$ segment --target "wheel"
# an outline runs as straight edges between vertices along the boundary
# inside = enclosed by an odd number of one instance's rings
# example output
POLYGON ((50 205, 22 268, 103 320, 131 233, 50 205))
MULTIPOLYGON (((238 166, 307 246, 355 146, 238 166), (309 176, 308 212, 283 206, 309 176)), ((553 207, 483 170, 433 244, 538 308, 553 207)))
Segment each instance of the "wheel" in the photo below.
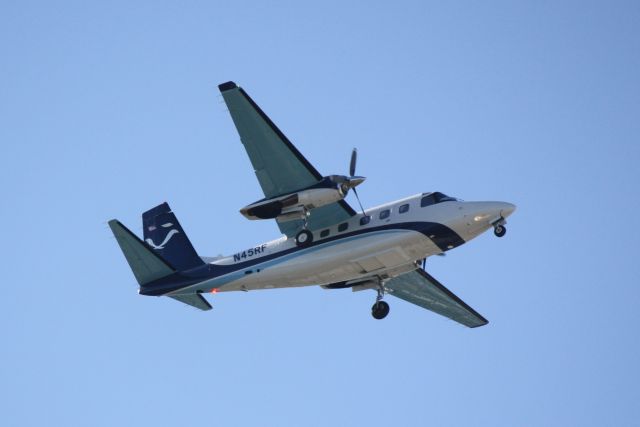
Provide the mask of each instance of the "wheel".
POLYGON ((503 237, 506 233, 506 227, 505 227, 502 225, 497 225, 494 229, 494 234, 498 237, 503 237))
POLYGON ((379 320, 385 318, 388 314, 390 310, 389 304, 384 301, 377 301, 372 307, 372 315, 374 318, 379 320))
POLYGON ((297 234, 295 239, 296 243, 297 246, 302 247, 308 246, 313 240, 313 236, 311 232, 307 230, 302 230, 297 234))

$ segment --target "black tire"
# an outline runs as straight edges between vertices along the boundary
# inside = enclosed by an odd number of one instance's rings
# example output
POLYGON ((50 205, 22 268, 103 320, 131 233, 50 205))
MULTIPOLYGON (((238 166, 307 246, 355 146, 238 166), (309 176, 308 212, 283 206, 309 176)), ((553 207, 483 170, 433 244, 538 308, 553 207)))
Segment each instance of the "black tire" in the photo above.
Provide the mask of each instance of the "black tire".
POLYGON ((313 239, 313 235, 310 231, 306 230, 302 230, 297 234, 295 239, 296 243, 296 245, 300 247, 304 247, 309 245, 312 243, 313 239))
POLYGON ((498 237, 503 237, 506 233, 506 227, 503 226, 503 225, 499 225, 494 228, 494 234, 498 237))
POLYGON ((372 316, 376 319, 380 320, 385 318, 388 314, 390 310, 389 304, 384 301, 377 301, 372 307, 372 316))

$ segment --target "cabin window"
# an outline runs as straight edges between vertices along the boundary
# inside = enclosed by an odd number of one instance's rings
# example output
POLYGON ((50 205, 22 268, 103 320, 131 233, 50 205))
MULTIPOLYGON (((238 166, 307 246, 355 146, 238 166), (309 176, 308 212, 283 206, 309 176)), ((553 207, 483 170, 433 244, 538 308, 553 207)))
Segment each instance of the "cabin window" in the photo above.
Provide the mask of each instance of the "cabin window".
POLYGON ((361 217, 360 221, 360 225, 363 226, 369 223, 371 219, 372 218, 368 215, 361 217))
POLYGON ((348 223, 346 222, 341 224, 338 227, 338 231, 341 232, 346 231, 348 227, 348 223))
POLYGON ((382 211, 381 211, 379 215, 379 219, 384 219, 389 218, 390 214, 390 209, 386 209, 382 211))
POLYGON ((421 207, 425 207, 431 205, 435 203, 435 198, 434 200, 433 194, 431 194, 424 196, 421 200, 421 207))
POLYGON ((328 229, 326 229, 321 231, 320 236, 322 238, 326 237, 330 234, 330 230, 328 229))
POLYGON ((400 206, 398 212, 401 214, 405 213, 409 211, 409 204, 404 204, 400 206))

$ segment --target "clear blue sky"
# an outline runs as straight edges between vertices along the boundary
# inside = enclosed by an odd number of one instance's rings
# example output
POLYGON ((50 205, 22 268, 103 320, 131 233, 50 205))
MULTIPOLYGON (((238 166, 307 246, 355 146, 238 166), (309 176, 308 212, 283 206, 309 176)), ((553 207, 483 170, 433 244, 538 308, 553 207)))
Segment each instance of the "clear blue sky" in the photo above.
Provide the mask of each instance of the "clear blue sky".
POLYGON ((367 426, 479 425, 494 426, 638 425, 640 388, 638 223, 640 171, 640 8, 637 2, 308 2, 6 2, 0 4, 0 198, 2 293, 0 300, 0 417, 4 426, 154 425, 367 426), (359 147, 359 172, 369 178, 359 189, 365 207, 424 191, 438 190, 468 200, 504 200, 519 205, 502 240, 488 234, 428 263, 428 270, 491 321, 487 327, 471 330, 399 300, 390 299, 391 315, 381 322, 369 316, 374 292, 327 291, 317 288, 216 295, 212 312, 202 313, 168 299, 137 296, 137 285, 105 222, 115 217, 140 233, 140 213, 160 202, 170 202, 199 252, 208 255, 233 252, 279 236, 274 222, 246 222, 237 209, 263 196, 216 85, 229 79, 241 84, 323 174, 346 173, 351 147, 359 147))

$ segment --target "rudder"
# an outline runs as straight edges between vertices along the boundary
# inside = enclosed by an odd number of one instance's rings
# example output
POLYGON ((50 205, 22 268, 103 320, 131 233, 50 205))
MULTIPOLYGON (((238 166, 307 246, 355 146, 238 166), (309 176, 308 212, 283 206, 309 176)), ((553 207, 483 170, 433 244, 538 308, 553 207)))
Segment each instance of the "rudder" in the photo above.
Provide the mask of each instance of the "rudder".
POLYGON ((157 253, 166 260, 178 270, 187 270, 205 264, 197 254, 193 246, 186 235, 175 215, 167 203, 165 202, 147 211, 142 214, 143 224, 144 241, 157 253))

